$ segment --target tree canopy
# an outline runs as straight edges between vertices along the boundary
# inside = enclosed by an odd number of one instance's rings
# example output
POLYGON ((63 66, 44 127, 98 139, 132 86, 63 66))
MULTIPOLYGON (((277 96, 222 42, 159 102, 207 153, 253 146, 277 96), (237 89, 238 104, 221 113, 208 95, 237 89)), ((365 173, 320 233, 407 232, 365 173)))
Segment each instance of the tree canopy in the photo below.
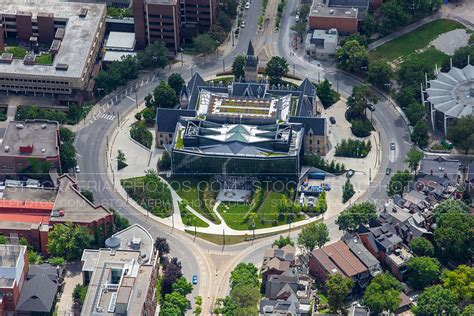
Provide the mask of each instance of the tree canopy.
POLYGON ((345 42, 343 46, 336 51, 336 61, 337 67, 350 72, 357 73, 363 73, 367 70, 368 64, 368 54, 367 49, 356 40, 350 40, 345 42))
POLYGON ((200 34, 193 38, 193 46, 196 52, 202 54, 206 54, 211 52, 215 50, 218 46, 218 44, 215 39, 210 36, 212 35, 205 33, 207 34, 200 34))
POLYGON ((289 70, 289 66, 287 61, 285 58, 277 56, 273 56, 267 64, 265 70, 266 75, 269 77, 270 84, 280 84, 282 80, 281 79, 288 71, 289 70))
POLYGON ((170 75, 167 80, 168 85, 175 91, 177 97, 178 96, 179 96, 181 92, 183 86, 185 82, 184 80, 179 73, 174 73, 170 75))
POLYGON ((193 289, 193 287, 191 283, 187 281, 188 280, 184 277, 180 277, 173 283, 172 288, 174 292, 177 292, 182 295, 185 296, 191 293, 193 289))
POLYGON ((439 285, 435 285, 428 288, 420 294, 417 301, 417 305, 413 307, 413 311, 416 316, 446 315, 453 315, 457 314, 457 307, 455 302, 455 298, 453 294, 450 290, 446 289, 439 285))
POLYGON ((421 256, 425 256, 432 257, 434 254, 434 249, 433 245, 430 241, 423 237, 414 237, 409 243, 409 247, 416 255, 421 256))
POLYGON ((454 295, 457 301, 464 303, 473 302, 474 298, 474 293, 473 289, 474 281, 474 267, 466 265, 460 265, 454 270, 444 270, 440 277, 443 287, 450 290, 454 295))
POLYGON ((274 241, 272 245, 277 247, 280 249, 287 245, 289 245, 293 246, 294 244, 290 237, 291 236, 284 237, 281 235, 280 234, 279 238, 274 241))
POLYGON ((432 285, 432 283, 438 279, 440 272, 440 265, 437 259, 421 256, 423 257, 413 257, 407 262, 408 274, 408 282, 412 288, 417 289, 422 289, 428 286, 432 285))
POLYGON ((245 73, 244 69, 245 65, 245 57, 242 55, 238 55, 234 60, 232 64, 232 73, 234 76, 234 77, 236 80, 240 78, 245 78, 245 73))
POLYGON ((453 144, 456 147, 463 150, 466 155, 470 150, 474 150, 474 115, 468 115, 454 121, 448 128, 448 138, 453 144))
POLYGON ((178 102, 178 98, 175 90, 168 84, 164 81, 162 80, 158 86, 153 90, 153 98, 154 102, 152 103, 155 107, 164 108, 173 108, 178 102))
POLYGON ((388 184, 387 188, 387 192, 389 196, 392 196, 397 194, 399 195, 403 193, 405 189, 413 179, 413 175, 407 170, 402 171, 398 170, 391 178, 388 184))
POLYGON ((368 86, 364 84, 364 85, 353 86, 352 92, 347 101, 347 105, 348 107, 355 117, 360 118, 366 118, 365 112, 369 104, 376 104, 378 101, 378 97, 374 93, 368 86))
POLYGON ((354 283, 351 278, 345 277, 339 274, 333 274, 335 275, 330 275, 328 279, 325 284, 327 291, 328 304, 330 309, 332 313, 337 313, 344 310, 344 302, 347 296, 351 293, 354 283))
POLYGON ((415 148, 412 148, 407 154, 405 161, 405 162, 409 167, 411 170, 415 171, 418 167, 424 155, 423 152, 420 151, 415 148))
POLYGON ((89 230, 85 226, 75 225, 71 223, 62 224, 54 225, 48 236, 48 251, 50 255, 57 257, 62 257, 69 261, 79 259, 81 256, 84 249, 91 247, 93 238, 89 230))
POLYGON ((369 64, 367 75, 367 79, 370 83, 379 88, 386 91, 391 90, 389 85, 391 80, 393 76, 393 72, 391 67, 386 60, 375 60, 369 64))
POLYGON ((305 247, 308 252, 310 252, 317 246, 320 248, 327 242, 329 241, 329 232, 327 226, 322 222, 320 223, 312 223, 302 229, 298 236, 297 240, 298 244, 305 247))
POLYGON ((426 122, 422 120, 420 120, 415 124, 411 137, 412 142, 413 142, 421 147, 424 147, 428 145, 429 139, 428 130, 428 126, 426 122))
POLYGON ((336 220, 336 224, 338 225, 340 230, 347 231, 352 231, 356 230, 359 225, 367 225, 370 221, 375 220, 377 216, 375 208, 375 205, 369 202, 363 202, 358 204, 354 204, 341 212, 336 220))
POLYGON ((317 95, 319 98, 324 108, 328 108, 339 100, 340 96, 337 92, 332 89, 332 84, 326 79, 317 85, 317 95))
POLYGON ((402 287, 399 281, 389 274, 383 273, 374 277, 366 289, 362 300, 363 304, 370 308, 371 312, 379 314, 385 311, 395 311, 398 307, 401 301, 400 295, 402 287))
POLYGON ((254 286, 259 286, 258 273, 258 269, 251 263, 246 264, 244 263, 239 263, 236 267, 231 273, 230 280, 230 288, 234 288, 241 284, 250 284, 254 286))
POLYGON ((433 215, 436 222, 440 220, 443 215, 450 211, 453 211, 463 213, 469 213, 469 206, 463 202, 459 200, 449 199, 447 199, 438 204, 433 210, 433 215))
POLYGON ((156 42, 149 45, 142 51, 137 54, 137 60, 138 64, 142 69, 155 68, 162 68, 166 66, 167 62, 167 49, 164 43, 160 41, 161 42, 156 42))

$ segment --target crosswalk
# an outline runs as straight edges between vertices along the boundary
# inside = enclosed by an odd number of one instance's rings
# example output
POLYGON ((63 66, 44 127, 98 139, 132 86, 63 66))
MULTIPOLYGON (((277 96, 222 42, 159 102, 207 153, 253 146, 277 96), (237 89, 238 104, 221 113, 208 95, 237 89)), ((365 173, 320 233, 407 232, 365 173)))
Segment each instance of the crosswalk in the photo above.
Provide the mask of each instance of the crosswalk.
POLYGON ((110 120, 110 121, 114 120, 116 116, 112 114, 108 113, 102 113, 98 115, 97 114, 96 119, 102 118, 100 119, 110 120))

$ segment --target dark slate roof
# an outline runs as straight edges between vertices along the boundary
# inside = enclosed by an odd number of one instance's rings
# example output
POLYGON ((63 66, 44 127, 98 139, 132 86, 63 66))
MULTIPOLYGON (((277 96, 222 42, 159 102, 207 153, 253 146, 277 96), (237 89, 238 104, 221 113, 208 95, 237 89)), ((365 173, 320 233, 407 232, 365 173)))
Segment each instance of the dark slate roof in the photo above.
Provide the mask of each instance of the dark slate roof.
POLYGON ((189 108, 194 110, 197 103, 197 99, 199 95, 199 87, 206 86, 206 83, 199 73, 195 73, 187 85, 187 92, 189 103, 189 108))
POLYGON ((249 41, 249 43, 247 51, 247 56, 254 56, 255 52, 254 54, 254 49, 253 45, 251 41, 249 41))
POLYGON ((339 6, 337 7, 357 8, 367 10, 369 6, 369 0, 328 0, 329 2, 328 6, 330 7, 339 6))
POLYGON ((302 123, 304 126, 305 130, 305 134, 308 134, 311 130, 313 134, 313 135, 317 135, 322 136, 326 135, 326 119, 322 117, 306 117, 290 116, 289 118, 289 122, 292 123, 302 123))
POLYGON ((467 180, 470 181, 474 181, 474 161, 473 161, 469 163, 468 168, 468 176, 467 180))
POLYGON ((257 68, 258 64, 258 57, 255 56, 255 54, 253 46, 251 40, 248 45, 247 54, 245 58, 246 64, 245 62, 245 67, 250 68, 257 68))
POLYGON ((232 86, 232 92, 231 96, 236 97, 258 98, 262 98, 265 97, 266 92, 267 88, 266 84, 258 83, 242 83, 234 82, 232 86))
POLYGON ((297 89, 297 90, 302 92, 303 95, 311 96, 311 97, 316 95, 316 88, 311 82, 309 79, 305 78, 301 84, 297 89))
POLYGON ((43 264, 41 265, 31 265, 27 277, 25 281, 16 307, 16 311, 25 312, 43 312, 47 313, 51 311, 56 294, 58 290, 58 277, 56 268, 48 264, 43 264))
POLYGON ((420 166, 420 173, 424 174, 429 175, 437 176, 441 178, 445 178, 446 177, 452 181, 456 182, 458 179, 459 169, 460 165, 458 160, 448 159, 440 156, 438 157, 426 157, 422 159, 420 166))
POLYGON ((188 110, 169 108, 157 108, 156 119, 156 131, 161 132, 174 133, 177 123, 180 117, 196 117, 196 110, 188 110))

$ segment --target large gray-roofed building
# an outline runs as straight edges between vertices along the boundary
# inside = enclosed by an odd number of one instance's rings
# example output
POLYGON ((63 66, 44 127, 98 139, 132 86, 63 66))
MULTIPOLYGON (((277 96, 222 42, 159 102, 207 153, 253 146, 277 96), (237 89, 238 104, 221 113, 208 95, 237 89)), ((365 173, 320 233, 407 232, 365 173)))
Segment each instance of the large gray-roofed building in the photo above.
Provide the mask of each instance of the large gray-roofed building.
POLYGON ((429 156, 421 159, 419 174, 435 176, 442 179, 444 178, 449 180, 454 183, 457 183, 459 180, 460 174, 459 170, 460 166, 459 160, 450 159, 439 156, 437 157, 429 156))
POLYGON ((447 72, 439 72, 434 80, 428 80, 426 90, 422 94, 423 102, 428 104, 430 108, 431 121, 433 129, 438 129, 442 131, 446 134, 450 123, 455 120, 465 116, 474 114, 474 66, 469 64, 462 69, 454 67, 447 72))
POLYGON ((129 227, 113 235, 105 241, 105 247, 116 250, 118 249, 125 250, 137 250, 141 252, 140 261, 143 262, 148 262, 152 258, 154 250, 154 242, 153 238, 148 231, 138 224, 134 224, 129 227))

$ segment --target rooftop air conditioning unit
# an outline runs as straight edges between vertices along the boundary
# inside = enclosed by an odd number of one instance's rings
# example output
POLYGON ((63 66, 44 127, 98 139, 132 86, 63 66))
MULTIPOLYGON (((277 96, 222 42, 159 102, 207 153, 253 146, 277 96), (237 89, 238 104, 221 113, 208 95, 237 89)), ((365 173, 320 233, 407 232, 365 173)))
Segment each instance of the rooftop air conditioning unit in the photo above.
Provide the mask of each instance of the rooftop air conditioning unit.
POLYGON ((46 124, 42 124, 41 127, 42 129, 46 129, 47 125, 46 124))
POLYGON ((9 152, 10 148, 10 146, 6 145, 4 148, 5 153, 6 152, 9 152))
POLYGON ((22 124, 17 124, 16 127, 18 129, 23 129, 24 127, 24 125, 22 124))

